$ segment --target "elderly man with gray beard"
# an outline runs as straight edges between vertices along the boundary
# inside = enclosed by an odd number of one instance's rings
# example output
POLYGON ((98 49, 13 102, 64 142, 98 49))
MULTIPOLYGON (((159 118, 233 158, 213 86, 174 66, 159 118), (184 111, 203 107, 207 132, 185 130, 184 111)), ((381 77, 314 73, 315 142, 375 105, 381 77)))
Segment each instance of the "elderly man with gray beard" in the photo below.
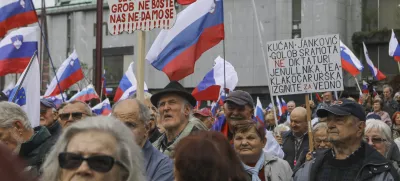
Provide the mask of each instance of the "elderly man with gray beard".
POLYGON ((26 161, 28 167, 25 169, 31 173, 33 177, 38 177, 40 174, 39 170, 44 161, 46 155, 49 151, 53 143, 50 141, 51 135, 45 126, 40 126, 32 128, 31 124, 26 114, 19 105, 13 103, 7 102, 0 102, 0 141, 21 158, 26 161))

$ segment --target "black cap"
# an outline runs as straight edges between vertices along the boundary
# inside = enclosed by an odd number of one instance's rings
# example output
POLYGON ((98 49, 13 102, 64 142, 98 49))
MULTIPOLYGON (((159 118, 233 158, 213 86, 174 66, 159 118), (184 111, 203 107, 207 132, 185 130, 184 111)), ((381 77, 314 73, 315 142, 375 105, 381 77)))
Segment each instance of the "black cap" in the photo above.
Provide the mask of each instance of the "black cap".
POLYGON ((254 102, 250 94, 247 92, 241 90, 238 90, 230 92, 228 96, 224 102, 228 102, 229 101, 241 106, 248 105, 252 107, 254 106, 254 102))
POLYGON ((169 94, 176 94, 187 100, 193 107, 196 105, 196 99, 188 92, 186 90, 179 82, 175 81, 171 81, 164 89, 157 93, 152 95, 150 99, 153 105, 157 107, 158 107, 158 103, 162 96, 169 94))
POLYGON ((352 115, 356 117, 361 121, 365 121, 366 120, 366 116, 363 107, 359 104, 351 100, 345 99, 341 99, 326 107, 323 107, 317 110, 317 116, 321 118, 327 117, 330 113, 335 115, 342 116, 352 115))
POLYGON ((46 107, 51 108, 55 108, 56 110, 56 105, 52 102, 46 99, 42 98, 40 101, 42 105, 44 105, 46 107))

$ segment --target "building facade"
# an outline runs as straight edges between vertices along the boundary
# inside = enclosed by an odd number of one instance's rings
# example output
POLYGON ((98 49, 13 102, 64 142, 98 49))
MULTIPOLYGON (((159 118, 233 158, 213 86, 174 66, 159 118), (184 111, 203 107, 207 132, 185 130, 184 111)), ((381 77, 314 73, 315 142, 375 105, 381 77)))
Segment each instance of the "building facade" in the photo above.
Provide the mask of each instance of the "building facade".
MULTIPOLYGON (((371 9, 372 5, 367 6, 372 0, 255 0, 259 21, 256 22, 254 10, 250 0, 224 0, 225 40, 202 55, 196 64, 194 73, 180 81, 185 88, 193 88, 202 80, 204 75, 211 69, 215 58, 219 56, 223 57, 233 65, 238 73, 239 78, 238 89, 246 90, 255 96, 259 96, 265 102, 269 102, 266 74, 266 68, 263 63, 256 23, 260 25, 261 32, 264 45, 269 41, 329 34, 340 34, 341 40, 351 48, 353 33, 363 30, 366 26, 363 17, 363 9, 371 9), (222 49, 225 43, 225 50, 222 49)), ((72 51, 76 50, 83 65, 86 79, 78 84, 81 88, 92 82, 94 70, 96 39, 96 5, 94 0, 56 0, 56 6, 47 8, 48 41, 52 58, 56 68, 61 64, 72 51)), ((113 36, 108 32, 107 23, 109 8, 106 1, 104 1, 103 18, 103 57, 106 73, 107 87, 116 88, 123 74, 131 62, 137 59, 136 47, 138 40, 136 33, 131 34, 125 33, 113 36)), ((169 81, 165 74, 146 63, 145 68, 145 81, 150 90, 156 91, 163 88, 169 81)), ((146 53, 151 46, 160 31, 156 29, 146 33, 146 53)), ((354 79, 345 75, 345 87, 356 90, 354 79)), ((381 24, 388 28, 395 28, 389 20, 383 19, 381 24)), ((176 5, 178 12, 184 10, 182 6, 176 5)), ((298 99, 294 96, 288 96, 285 100, 298 99)), ((400 0, 384 0, 396 4, 400 0)), ((374 50, 370 48, 370 55, 374 56, 374 50)), ((387 54, 387 47, 381 49, 387 54)), ((55 74, 50 71, 51 77, 55 74)), ((299 102, 304 102, 301 98, 299 102)))

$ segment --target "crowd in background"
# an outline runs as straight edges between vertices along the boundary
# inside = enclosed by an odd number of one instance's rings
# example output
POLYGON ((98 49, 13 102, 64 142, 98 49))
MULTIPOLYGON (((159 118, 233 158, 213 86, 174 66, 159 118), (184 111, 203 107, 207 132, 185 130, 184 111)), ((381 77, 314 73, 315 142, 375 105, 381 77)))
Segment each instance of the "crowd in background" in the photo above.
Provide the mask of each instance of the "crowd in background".
POLYGON ((278 110, 276 107, 264 110, 264 119, 256 119, 254 114, 255 104, 249 93, 239 90, 230 92, 221 107, 214 116, 209 108, 195 109, 196 99, 177 82, 172 81, 162 90, 153 95, 145 92, 145 101, 140 101, 133 95, 114 104, 110 116, 96 116, 86 102, 77 101, 66 102, 57 107, 50 100, 42 99, 40 107, 40 126, 33 128, 25 113, 18 105, 8 102, 0 102, 0 156, 2 160, 0 167, 2 179, 13 181, 32 180, 54 181, 59 180, 133 181, 251 181, 322 180, 343 181, 364 180, 368 181, 383 180, 393 181, 400 180, 400 103, 400 93, 396 93, 390 86, 384 85, 382 96, 364 93, 357 102, 351 97, 334 100, 331 92, 323 93, 322 102, 310 101, 312 116, 310 134, 306 108, 293 101, 288 102, 287 111, 275 119, 278 110), (311 146, 308 138, 312 140, 311 146))

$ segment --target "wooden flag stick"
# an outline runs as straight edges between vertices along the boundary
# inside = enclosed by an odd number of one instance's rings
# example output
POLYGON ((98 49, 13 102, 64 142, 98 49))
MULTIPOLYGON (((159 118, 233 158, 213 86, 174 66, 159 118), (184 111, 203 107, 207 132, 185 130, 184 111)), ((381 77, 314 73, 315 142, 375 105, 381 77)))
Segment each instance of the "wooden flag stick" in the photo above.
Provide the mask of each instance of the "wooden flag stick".
POLYGON ((400 62, 396 62, 398 63, 399 73, 400 71, 400 62))
POLYGON ((308 130, 309 146, 309 151, 312 152, 314 150, 313 141, 312 127, 311 118, 311 112, 309 100, 309 94, 305 94, 305 98, 307 113, 308 130))
POLYGON ((143 102, 144 100, 144 70, 145 52, 145 32, 143 31, 138 31, 138 58, 136 66, 137 70, 136 72, 137 80, 137 99, 143 102))

